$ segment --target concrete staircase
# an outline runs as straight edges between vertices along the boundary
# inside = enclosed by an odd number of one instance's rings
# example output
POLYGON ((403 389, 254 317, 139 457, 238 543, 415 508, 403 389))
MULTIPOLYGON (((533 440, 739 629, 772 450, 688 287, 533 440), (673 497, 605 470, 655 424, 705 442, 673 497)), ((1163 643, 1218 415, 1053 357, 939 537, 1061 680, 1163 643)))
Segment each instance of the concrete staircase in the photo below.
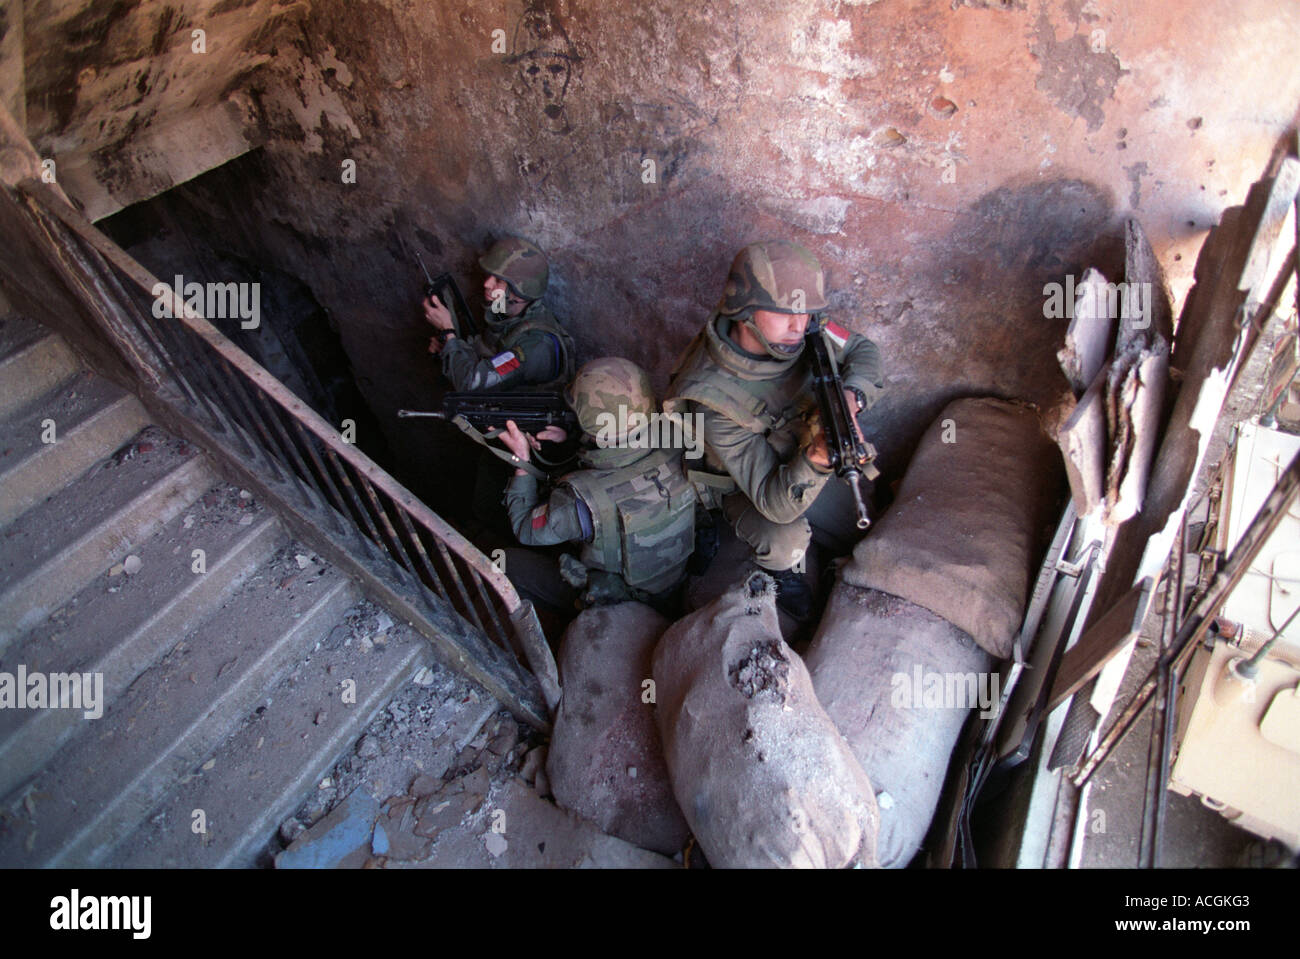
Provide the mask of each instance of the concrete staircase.
POLYGON ((264 862, 279 823, 291 813, 402 683, 432 658, 426 641, 385 617, 386 635, 370 643, 380 613, 347 577, 292 540, 277 518, 245 492, 221 482, 199 450, 153 426, 139 401, 81 367, 65 342, 38 326, 12 315, 0 319, 0 866, 245 866, 264 862), (59 688, 85 694, 76 708, 55 708, 59 688), (60 678, 75 673, 85 677, 84 690, 60 678))

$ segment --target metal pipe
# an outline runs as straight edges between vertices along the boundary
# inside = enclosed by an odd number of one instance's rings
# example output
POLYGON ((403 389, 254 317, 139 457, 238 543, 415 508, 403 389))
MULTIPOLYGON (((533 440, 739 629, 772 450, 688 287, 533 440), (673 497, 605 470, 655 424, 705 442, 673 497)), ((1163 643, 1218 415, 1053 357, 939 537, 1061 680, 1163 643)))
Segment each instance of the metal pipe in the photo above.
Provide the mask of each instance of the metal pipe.
POLYGON ((331 448, 326 448, 327 461, 333 468, 345 491, 354 513, 354 522, 359 526, 364 524, 370 535, 362 537, 363 542, 370 542, 375 554, 382 556, 388 553, 388 549, 368 513, 365 509, 345 468, 331 448))
POLYGON ((364 476, 359 476, 358 480, 369 501, 373 507, 375 514, 392 544, 390 552, 398 563, 418 577, 418 573, 409 553, 405 550, 387 513, 381 505, 373 487, 364 476))
POLYGON ((436 540, 436 547, 443 561, 449 572, 452 581, 461 599, 465 609, 475 626, 486 636, 487 632, 472 603, 459 574, 445 545, 441 540, 436 540))
MULTIPOLYGON (((1300 491, 1300 452, 1279 478, 1225 562, 1215 574, 1204 593, 1186 616, 1171 647, 1163 652, 1159 661, 1147 675, 1138 693, 1125 711, 1125 716, 1132 710, 1134 718, 1144 709, 1156 687, 1158 670, 1169 665, 1176 665, 1194 652, 1217 612, 1240 581, 1260 550, 1286 515, 1290 503, 1300 491)), ((1084 766, 1088 776, 1105 761, 1134 724, 1131 717, 1114 737, 1109 732, 1084 766)))
POLYGON ((316 449, 313 439, 296 419, 289 415, 289 422, 296 432, 301 445, 305 448, 316 472, 319 487, 324 490, 333 507, 339 513, 334 522, 342 524, 348 517, 348 510, 343 496, 316 449))

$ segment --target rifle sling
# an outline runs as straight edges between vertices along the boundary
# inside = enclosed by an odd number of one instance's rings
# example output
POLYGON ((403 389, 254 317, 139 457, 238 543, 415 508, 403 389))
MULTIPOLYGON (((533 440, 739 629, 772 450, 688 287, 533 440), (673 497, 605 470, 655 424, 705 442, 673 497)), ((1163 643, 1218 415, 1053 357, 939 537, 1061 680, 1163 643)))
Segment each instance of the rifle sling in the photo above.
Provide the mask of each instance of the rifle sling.
MULTIPOLYGON (((486 436, 475 428, 463 415, 457 415, 451 421, 467 436, 484 447, 501 460, 514 467, 523 470, 538 479, 544 481, 548 480, 547 474, 530 463, 511 453, 490 444, 486 436)), ((490 435, 494 437, 500 435, 501 430, 491 430, 490 435)))

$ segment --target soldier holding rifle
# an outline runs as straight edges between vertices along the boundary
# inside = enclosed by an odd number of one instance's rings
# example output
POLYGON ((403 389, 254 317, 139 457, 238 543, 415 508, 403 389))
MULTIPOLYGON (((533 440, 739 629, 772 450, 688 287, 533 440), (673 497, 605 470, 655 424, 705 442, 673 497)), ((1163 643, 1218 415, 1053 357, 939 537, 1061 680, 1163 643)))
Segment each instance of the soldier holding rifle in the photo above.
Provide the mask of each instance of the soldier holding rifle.
POLYGON ((840 553, 851 548, 855 530, 865 526, 866 518, 854 500, 854 487, 846 482, 827 482, 837 473, 856 483, 874 477, 874 452, 862 437, 856 417, 875 403, 884 387, 878 348, 861 334, 850 333, 820 314, 826 307, 823 270, 814 255, 802 246, 780 240, 745 246, 732 263, 721 303, 678 362, 664 408, 684 413, 702 412, 706 469, 691 475, 700 491, 721 509, 741 540, 753 547, 755 563, 777 580, 779 606, 797 620, 811 615, 812 594, 802 575, 802 562, 812 538, 840 553), (844 405, 833 421, 852 423, 854 437, 831 437, 839 442, 828 445, 827 430, 833 426, 819 410, 816 372, 805 334, 822 337, 844 389, 844 405))

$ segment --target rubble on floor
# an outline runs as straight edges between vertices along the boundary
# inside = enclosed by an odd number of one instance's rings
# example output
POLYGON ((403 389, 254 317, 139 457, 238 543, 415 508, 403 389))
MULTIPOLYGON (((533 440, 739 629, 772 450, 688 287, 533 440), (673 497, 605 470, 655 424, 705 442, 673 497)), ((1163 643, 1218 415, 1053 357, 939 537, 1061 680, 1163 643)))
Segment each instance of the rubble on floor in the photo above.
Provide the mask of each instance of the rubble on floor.
POLYGON ((544 773, 545 749, 538 735, 521 724, 484 691, 460 675, 436 665, 421 671, 371 724, 351 752, 320 780, 316 794, 279 828, 281 840, 288 846, 275 857, 278 868, 637 867, 673 867, 674 861, 604 834, 595 826, 560 809, 546 797, 550 789, 544 773))

